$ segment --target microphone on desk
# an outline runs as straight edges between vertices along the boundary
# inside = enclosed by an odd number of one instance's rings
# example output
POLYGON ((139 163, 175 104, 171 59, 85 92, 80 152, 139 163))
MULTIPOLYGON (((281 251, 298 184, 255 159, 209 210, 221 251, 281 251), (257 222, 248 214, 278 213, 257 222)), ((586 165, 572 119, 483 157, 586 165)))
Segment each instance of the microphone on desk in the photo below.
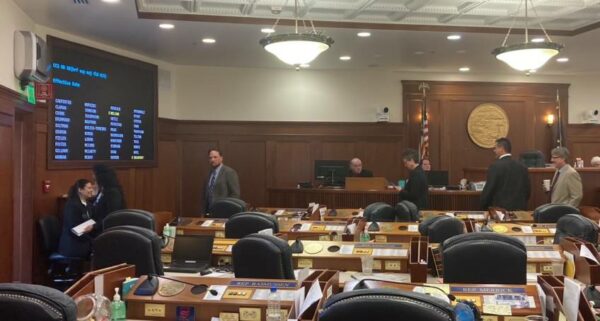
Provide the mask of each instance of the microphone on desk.
MULTIPOLYGON (((149 278, 157 279, 160 278, 180 283, 192 286, 191 291, 192 294, 198 295, 203 293, 207 291, 208 287, 208 285, 204 284, 196 284, 180 280, 167 277, 161 275, 153 274, 149 274, 148 277, 149 278)), ((214 296, 216 296, 220 293, 217 290, 213 289, 208 289, 209 293, 214 296)))

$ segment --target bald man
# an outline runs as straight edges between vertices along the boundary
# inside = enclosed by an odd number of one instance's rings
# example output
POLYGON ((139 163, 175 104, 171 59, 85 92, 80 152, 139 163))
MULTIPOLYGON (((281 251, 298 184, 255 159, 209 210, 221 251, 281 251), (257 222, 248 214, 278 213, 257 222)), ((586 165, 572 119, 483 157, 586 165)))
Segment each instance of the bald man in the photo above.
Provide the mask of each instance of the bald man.
POLYGON ((348 177, 373 177, 373 173, 369 170, 363 169, 362 165, 362 161, 358 158, 353 158, 349 163, 349 170, 347 176, 348 177))

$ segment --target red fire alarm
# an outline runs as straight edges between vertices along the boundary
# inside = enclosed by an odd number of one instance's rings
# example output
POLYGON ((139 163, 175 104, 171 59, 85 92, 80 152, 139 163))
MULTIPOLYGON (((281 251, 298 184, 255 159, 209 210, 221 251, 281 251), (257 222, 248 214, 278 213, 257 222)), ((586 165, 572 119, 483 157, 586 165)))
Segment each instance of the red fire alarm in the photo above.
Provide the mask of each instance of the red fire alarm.
POLYGON ((53 97, 53 91, 52 84, 40 83, 36 82, 35 85, 35 95, 37 100, 51 100, 53 97))
POLYGON ((43 193, 49 193, 51 189, 51 181, 49 180, 44 180, 43 182, 42 189, 43 193))

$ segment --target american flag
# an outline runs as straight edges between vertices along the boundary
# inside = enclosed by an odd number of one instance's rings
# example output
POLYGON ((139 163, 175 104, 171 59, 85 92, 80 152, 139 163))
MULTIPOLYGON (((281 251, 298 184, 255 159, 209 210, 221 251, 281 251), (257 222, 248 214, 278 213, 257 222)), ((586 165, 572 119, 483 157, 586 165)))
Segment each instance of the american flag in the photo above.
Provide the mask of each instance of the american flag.
POLYGON ((426 90, 429 89, 429 85, 426 83, 422 83, 419 85, 419 89, 422 90, 423 96, 422 100, 421 117, 421 133, 419 149, 420 153, 420 160, 429 159, 429 131, 427 115, 427 111, 426 90))
POLYGON ((559 91, 557 88, 556 93, 556 103, 557 123, 558 121, 557 130, 556 145, 557 147, 561 147, 565 144, 564 140, 563 125, 562 127, 561 111, 560 100, 559 91))

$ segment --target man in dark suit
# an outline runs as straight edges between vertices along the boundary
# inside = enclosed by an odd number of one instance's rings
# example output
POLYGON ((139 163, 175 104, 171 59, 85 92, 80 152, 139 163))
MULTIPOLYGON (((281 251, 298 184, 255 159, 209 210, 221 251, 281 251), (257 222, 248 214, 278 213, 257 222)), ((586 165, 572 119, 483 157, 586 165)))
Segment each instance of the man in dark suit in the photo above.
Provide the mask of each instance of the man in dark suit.
POLYGON ((369 170, 363 169, 362 165, 362 161, 358 158, 353 158, 349 163, 349 170, 347 176, 348 177, 373 177, 373 173, 369 170))
POLYGON ((421 210, 427 208, 428 187, 427 180, 423 170, 419 164, 419 155, 417 151, 413 149, 406 149, 403 154, 403 164, 409 171, 409 178, 404 189, 400 189, 400 200, 407 200, 413 203, 421 210))
POLYGON ((233 169, 223 164, 223 157, 221 153, 218 149, 210 149, 208 153, 209 163, 212 169, 205 183, 205 212, 208 212, 212 204, 216 201, 227 197, 240 198, 240 187, 237 172, 233 169))
POLYGON ((490 207, 499 207, 508 210, 525 210, 530 196, 530 182, 527 168, 521 163, 511 158, 511 142, 506 138, 498 138, 493 150, 498 159, 488 168, 486 183, 481 195, 480 201, 482 209, 487 209, 490 207))

